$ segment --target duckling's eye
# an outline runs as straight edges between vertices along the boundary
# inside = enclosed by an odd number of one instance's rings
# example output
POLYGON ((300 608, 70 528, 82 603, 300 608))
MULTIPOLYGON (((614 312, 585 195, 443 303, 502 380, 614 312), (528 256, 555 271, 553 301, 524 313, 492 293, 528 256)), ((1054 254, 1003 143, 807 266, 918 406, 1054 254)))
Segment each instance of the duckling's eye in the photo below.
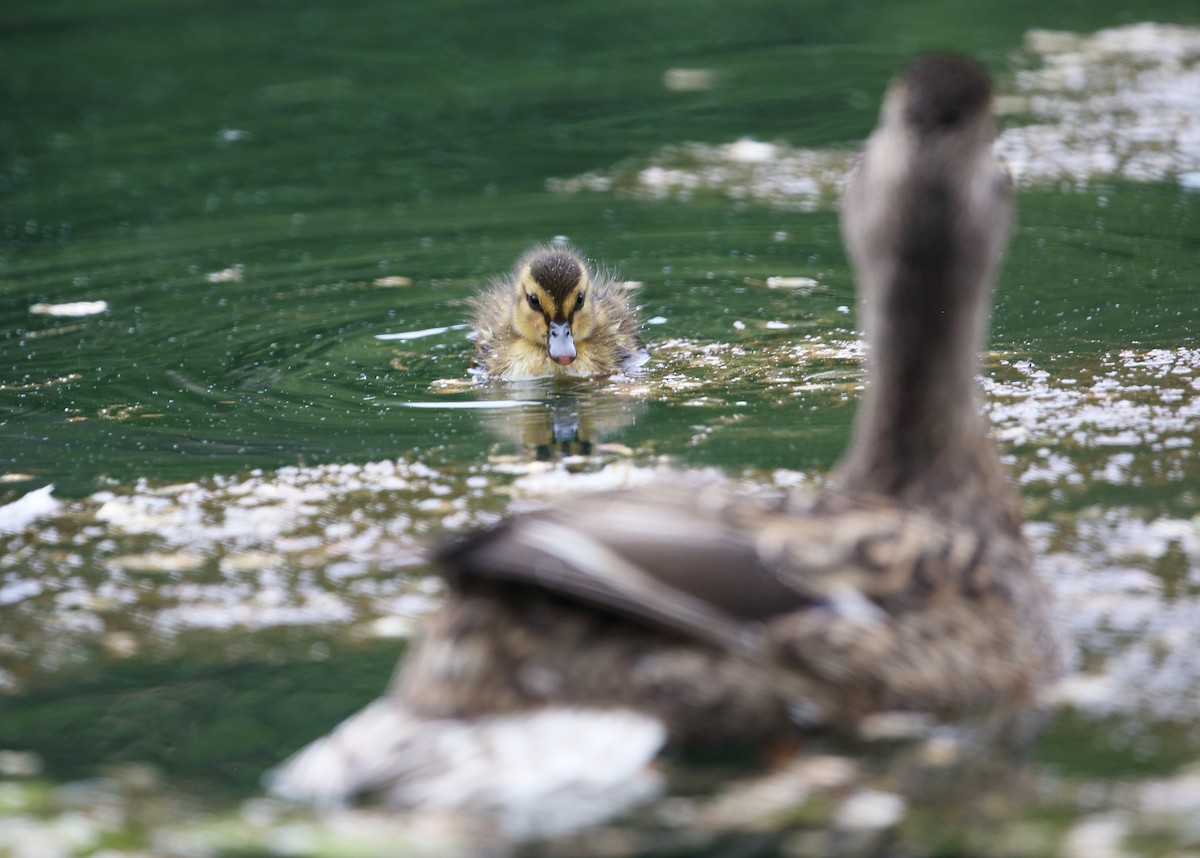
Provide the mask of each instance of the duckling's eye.
POLYGON ((585 293, 580 293, 575 304, 575 309, 578 310, 582 308, 585 302, 585 293))
POLYGON ((537 296, 533 294, 527 294, 527 299, 530 306, 534 311, 541 312, 541 305, 537 296))

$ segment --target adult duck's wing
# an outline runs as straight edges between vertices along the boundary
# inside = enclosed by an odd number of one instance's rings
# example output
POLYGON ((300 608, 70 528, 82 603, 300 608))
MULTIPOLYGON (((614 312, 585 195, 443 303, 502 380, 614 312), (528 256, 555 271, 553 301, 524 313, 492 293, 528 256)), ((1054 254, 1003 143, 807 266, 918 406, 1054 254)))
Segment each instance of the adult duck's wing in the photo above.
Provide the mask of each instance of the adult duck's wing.
POLYGON ((956 533, 925 516, 884 505, 853 504, 832 506, 787 499, 752 497, 715 485, 674 485, 573 498, 554 508, 513 516, 494 528, 447 545, 438 556, 451 582, 463 587, 480 580, 506 581, 533 586, 672 629, 733 650, 753 649, 761 624, 781 614, 812 606, 855 611, 875 605, 887 611, 954 585, 954 573, 981 551, 980 538, 956 533))
POLYGON ((646 620, 732 650, 753 648, 757 621, 801 607, 807 599, 761 564, 754 543, 735 521, 724 520, 713 487, 684 488, 662 486, 572 498, 553 508, 512 516, 494 527, 445 546, 437 556, 452 584, 466 586, 478 580, 496 580, 530 585, 635 618, 646 620))

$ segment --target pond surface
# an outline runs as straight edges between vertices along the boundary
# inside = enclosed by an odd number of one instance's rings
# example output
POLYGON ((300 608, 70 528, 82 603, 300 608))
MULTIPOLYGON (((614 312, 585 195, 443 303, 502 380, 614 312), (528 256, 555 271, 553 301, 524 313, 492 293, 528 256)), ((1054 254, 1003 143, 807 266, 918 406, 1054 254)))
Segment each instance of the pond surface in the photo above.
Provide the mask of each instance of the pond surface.
POLYGON ((862 380, 853 291, 834 212, 839 178, 874 119, 885 81, 917 49, 950 45, 980 57, 995 74, 1003 112, 1000 142, 1019 186, 1019 225, 999 283, 983 383, 989 412, 1027 506, 1028 531, 1072 642, 1073 672, 1049 701, 1051 716, 1024 766, 987 769, 955 737, 919 724, 882 725, 859 743, 824 743, 771 770, 701 766, 676 772, 672 794, 626 821, 524 849, 551 854, 1179 855, 1200 852, 1200 362, 1200 12, 1193 2, 980 3, 966 16, 957 3, 584 3, 511 9, 487 3, 214 3, 57 0, 0 10, 0 531, 0 855, 460 854, 473 850, 454 823, 362 812, 319 817, 260 799, 261 773, 381 692, 410 633, 441 596, 423 552, 436 539, 578 491, 639 484, 664 469, 713 469, 760 488, 817 486, 845 444, 862 380), (576 384, 473 385, 467 377, 469 299, 530 246, 562 235, 632 284, 653 356, 643 377, 576 384))

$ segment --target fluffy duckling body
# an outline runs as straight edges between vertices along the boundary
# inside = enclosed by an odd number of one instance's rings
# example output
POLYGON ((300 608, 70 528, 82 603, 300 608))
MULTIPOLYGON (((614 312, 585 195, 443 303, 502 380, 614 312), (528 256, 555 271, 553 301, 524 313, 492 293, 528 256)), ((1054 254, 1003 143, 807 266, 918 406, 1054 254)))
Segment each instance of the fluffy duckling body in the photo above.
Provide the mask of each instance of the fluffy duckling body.
MULTIPOLYGON (((878 126, 844 198, 843 233, 856 271, 870 352, 869 379, 852 440, 827 489, 815 497, 750 498, 722 485, 672 485, 589 496, 509 519, 442 552, 451 593, 383 698, 292 759, 275 785, 287 794, 329 798, 376 790, 397 804, 447 801, 446 772, 460 773, 456 805, 502 805, 498 758, 517 725, 539 723, 537 750, 521 757, 526 775, 544 758, 558 772, 582 746, 637 749, 632 758, 599 751, 577 770, 629 778, 664 744, 763 742, 806 726, 847 726, 870 713, 896 709, 952 714, 1026 707, 1060 669, 1046 588, 1032 569, 1016 501, 986 427, 976 381, 992 282, 1010 230, 1013 193, 994 154, 988 78, 974 63, 939 56, 920 61, 891 87, 878 126), (554 713, 574 720, 567 739, 555 744, 542 720, 554 713), (447 730, 473 737, 472 750, 448 750, 447 730)), ((544 793, 564 788, 561 776, 544 793)))
POLYGON ((620 286, 610 277, 593 270, 579 253, 568 247, 537 246, 521 257, 508 278, 498 281, 480 298, 476 322, 476 349, 472 365, 473 371, 484 376, 507 379, 526 379, 553 375, 583 377, 609 375, 639 367, 650 358, 638 333, 636 317, 620 286))

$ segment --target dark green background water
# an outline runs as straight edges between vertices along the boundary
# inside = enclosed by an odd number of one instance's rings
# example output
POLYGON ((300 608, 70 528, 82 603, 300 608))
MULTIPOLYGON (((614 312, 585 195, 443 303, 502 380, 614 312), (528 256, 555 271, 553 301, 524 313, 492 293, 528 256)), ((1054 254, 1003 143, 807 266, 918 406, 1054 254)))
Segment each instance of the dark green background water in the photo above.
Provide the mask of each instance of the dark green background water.
MULTIPOLYGON (((820 334, 851 338, 853 291, 833 213, 798 214, 703 194, 688 203, 638 201, 606 194, 551 195, 544 181, 647 156, 666 144, 752 137, 814 147, 858 142, 871 129, 887 78, 919 49, 949 46, 978 56, 1004 81, 1027 29, 1088 31, 1138 20, 1200 24, 1194 0, 1123 2, 647 2, 230 2, 54 0, 4 5, 0 19, 0 470, 29 477, 0 485, 0 503, 51 480, 59 496, 77 497, 144 478, 159 483, 289 465, 405 458, 452 470, 476 462, 496 440, 475 412, 406 410, 391 403, 432 400, 431 381, 462 376, 470 347, 461 330, 404 344, 377 341, 376 334, 458 324, 467 317, 464 301, 531 244, 561 234, 642 287, 643 317, 667 316, 647 337, 729 341, 731 319, 793 318, 820 334), (828 288, 797 309, 795 296, 744 285, 777 274, 819 277, 828 288), (662 86, 663 71, 677 66, 715 69, 721 83, 707 92, 670 92, 662 86), (108 300, 109 313, 80 320, 29 315, 30 304, 108 300), (208 282, 207 273, 244 265, 241 282, 208 282), (413 279, 410 287, 382 288, 371 281, 389 274, 413 279)), ((37 749, 56 778, 81 777, 112 760, 149 759, 180 775, 252 790, 262 767, 379 691, 395 652, 338 652, 324 667, 306 662, 302 632, 273 651, 297 654, 278 670, 208 664, 201 652, 181 664, 104 666, 83 686, 50 680, 34 695, 0 700, 0 744, 37 749), (157 724, 163 701, 187 699, 180 682, 209 702, 184 739, 157 724), (327 669, 348 684, 344 696, 312 691, 306 672, 327 669), (234 763, 221 735, 243 736, 253 722, 262 742, 234 763), (115 720, 95 718, 132 693, 147 705, 115 720), (302 726, 269 720, 281 703, 304 713, 302 726), (235 689, 272 682, 270 695, 248 697, 235 689)), ((994 347, 1024 358, 1196 343, 1198 198, 1166 182, 1067 194, 1051 190, 1021 193, 1018 231, 997 291, 994 347)), ((854 406, 848 398, 778 398, 750 372, 707 388, 705 406, 680 409, 679 397, 655 396, 618 440, 689 465, 715 464, 727 469, 828 468, 844 444, 854 406), (740 428, 702 446, 687 443, 694 429, 737 411, 740 428)), ((1195 502, 1188 489, 1159 490, 1156 509, 1185 513, 1195 502)), ((743 343, 764 349, 791 336, 749 331, 743 343)), ((1087 487, 1062 500, 1069 509, 1097 501, 1087 487)))
MULTIPOLYGON (((681 141, 723 142, 743 134, 811 146, 858 141, 871 128, 883 82, 916 49, 944 44, 973 52, 1000 72, 1030 26, 1088 30, 1133 19, 1196 20, 1195 4, 974 4, 969 13, 954 3, 581 3, 517 6, 481 3, 52 3, 16 5, 0 14, 3 116, 0 120, 0 367, 9 381, 27 384, 78 373, 78 379, 34 390, 0 391, 7 467, 53 479, 63 492, 87 492, 97 476, 171 478, 254 465, 369 459, 450 444, 449 456, 472 458, 480 442, 472 414, 449 420, 379 409, 369 399, 423 397, 430 377, 461 375, 463 339, 450 336, 406 372, 391 371, 374 334, 462 322, 462 300, 533 242, 564 233, 592 256, 645 283, 644 310, 670 318, 653 336, 726 337, 726 315, 768 315, 760 293, 733 288, 746 277, 821 271, 832 288, 831 305, 854 303, 832 214, 795 215, 705 197, 689 205, 632 203, 600 195, 556 196, 542 190, 547 177, 576 174, 681 141), (30 303, 107 299, 110 313, 74 324, 26 314, 30 303), (707 93, 670 93, 660 84, 664 70, 673 66, 716 68, 724 84, 707 93), (162 416, 115 424, 94 415, 119 404, 162 416), (368 285, 388 273, 412 277, 417 285, 402 292, 368 285), (205 273, 244 264, 242 283, 207 283, 205 273), (222 142, 224 128, 246 132, 246 139, 222 142), (781 228, 793 237, 783 245, 770 239, 781 228)), ((1194 254, 1193 199, 1173 188, 1141 187, 1113 194, 1103 236, 1093 230, 1098 213, 1092 196, 1030 195, 1021 202, 1021 227, 999 291, 998 340, 1046 347, 1103 348, 1133 340, 1170 343, 1190 335, 1194 254), (1081 320, 1117 290, 1132 310, 1081 320)), ((721 452, 721 464, 810 464, 771 447, 721 452)), ((812 458, 827 465, 837 442, 812 458)))

